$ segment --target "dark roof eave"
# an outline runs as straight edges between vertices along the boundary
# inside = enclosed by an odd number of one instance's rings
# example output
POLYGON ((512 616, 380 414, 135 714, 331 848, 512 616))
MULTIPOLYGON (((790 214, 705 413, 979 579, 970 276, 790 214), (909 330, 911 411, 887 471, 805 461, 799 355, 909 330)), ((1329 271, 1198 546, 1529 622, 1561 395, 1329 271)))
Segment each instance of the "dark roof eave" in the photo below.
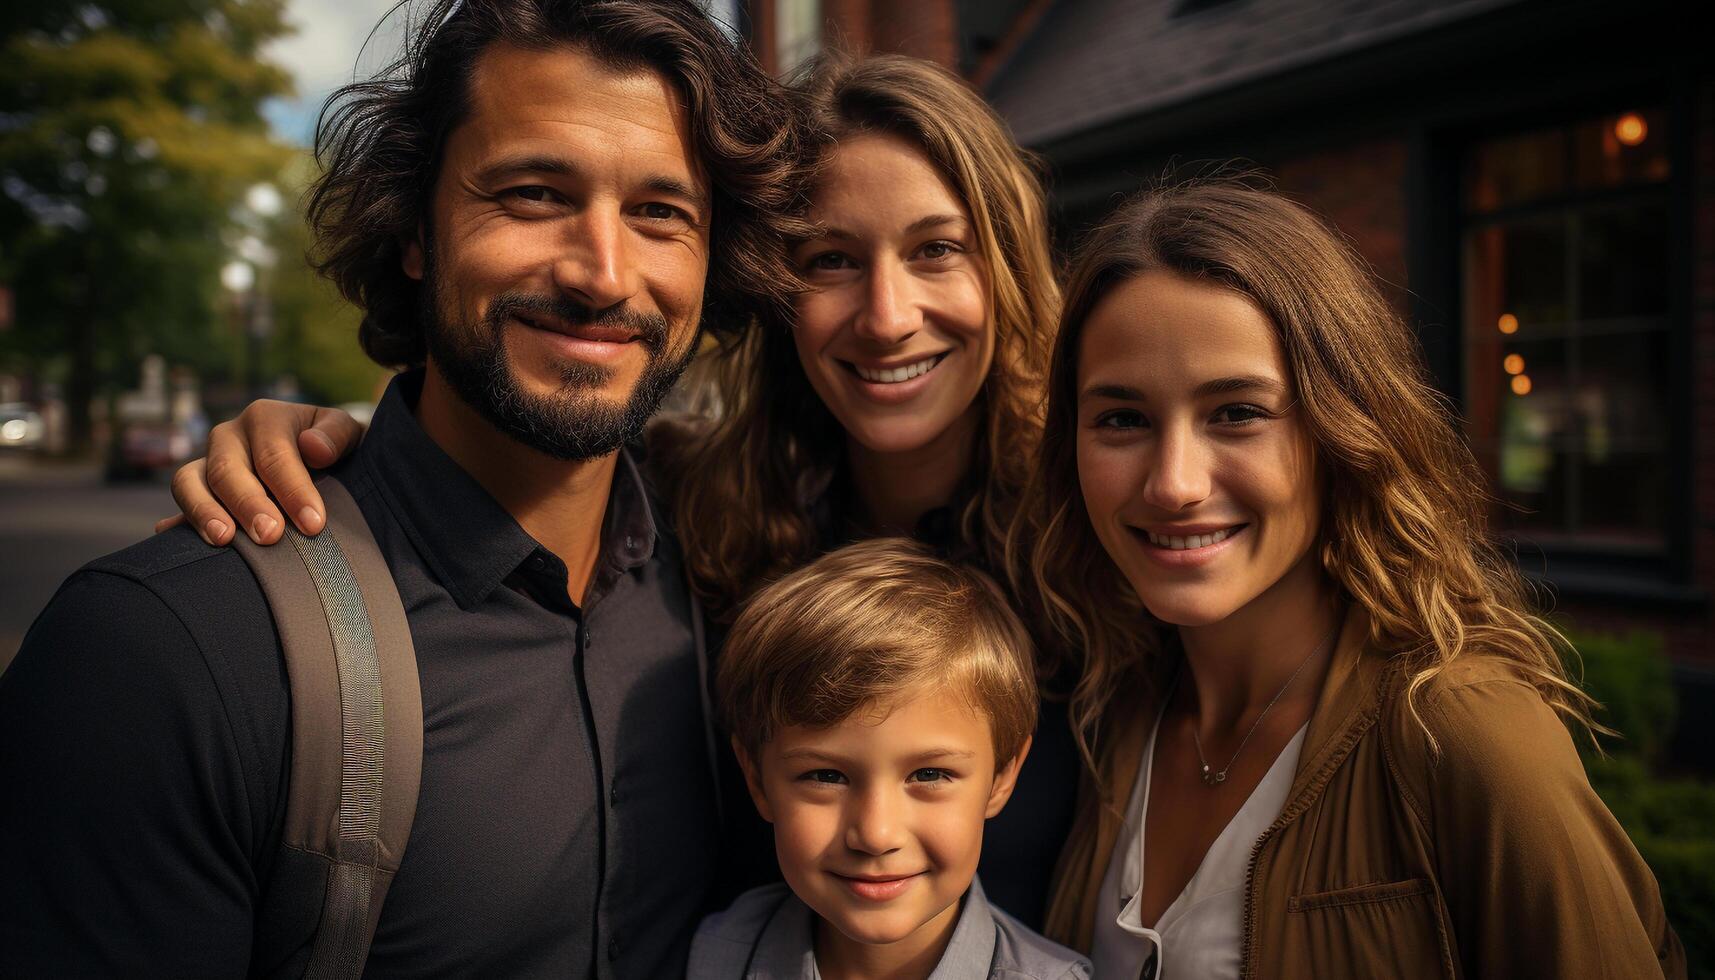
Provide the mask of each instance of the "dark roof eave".
POLYGON ((1553 16, 1557 33, 1587 31, 1600 24, 1602 4, 1590 2, 1553 8, 1527 2, 1489 10, 1486 16, 1465 18, 1429 31, 1406 32, 1385 43, 1359 45, 1330 58, 1324 52, 1262 74, 1232 74, 1219 83, 1205 84, 1154 100, 1145 107, 1088 126, 1045 134, 1018 133, 1018 140, 1062 166, 1074 165, 1091 157, 1110 154, 1119 145, 1167 145, 1186 133, 1216 131, 1324 99, 1346 96, 1355 82, 1369 89, 1411 80, 1448 67, 1450 51, 1458 52, 1454 62, 1496 57, 1520 44, 1525 32, 1553 16))

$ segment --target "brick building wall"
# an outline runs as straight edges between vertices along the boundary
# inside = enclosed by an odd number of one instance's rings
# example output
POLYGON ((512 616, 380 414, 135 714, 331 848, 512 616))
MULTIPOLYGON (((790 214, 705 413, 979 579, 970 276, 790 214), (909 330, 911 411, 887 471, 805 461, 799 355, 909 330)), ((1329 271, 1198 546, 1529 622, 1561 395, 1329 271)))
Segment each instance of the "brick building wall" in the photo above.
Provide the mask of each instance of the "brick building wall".
POLYGON ((873 50, 901 53, 930 60, 947 67, 954 67, 958 57, 956 12, 952 0, 868 0, 871 46, 873 50))
POLYGON ((1406 198, 1407 145, 1403 139, 1376 139, 1335 146, 1278 161, 1271 169, 1279 190, 1322 215, 1350 240, 1383 283, 1386 297, 1403 316, 1409 309, 1405 233, 1409 223, 1406 198))
MULTIPOLYGON (((875 52, 900 53, 923 58, 951 68, 957 65, 959 57, 958 18, 954 0, 822 0, 820 7, 822 27, 821 47, 859 55, 875 52)), ((777 0, 753 0, 748 5, 751 41, 765 69, 779 73, 784 67, 778 61, 776 44, 777 0)))

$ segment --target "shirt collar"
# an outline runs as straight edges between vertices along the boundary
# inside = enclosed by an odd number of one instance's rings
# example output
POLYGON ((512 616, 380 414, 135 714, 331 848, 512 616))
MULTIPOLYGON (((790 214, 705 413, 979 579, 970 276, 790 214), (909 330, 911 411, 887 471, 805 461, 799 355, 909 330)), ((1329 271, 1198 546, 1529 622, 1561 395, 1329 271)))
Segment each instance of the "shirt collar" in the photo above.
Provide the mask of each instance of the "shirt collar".
POLYGON ((769 920, 760 936, 745 980, 821 980, 814 953, 813 914, 809 907, 794 895, 789 894, 769 920))
POLYGON ((987 977, 993 959, 996 942, 996 926, 991 910, 978 879, 974 878, 964 898, 958 921, 948 945, 929 980, 957 980, 968 977, 987 977))
MULTIPOLYGON (((423 431, 413 413, 424 383, 422 369, 396 375, 381 398, 355 460, 381 493, 420 556, 462 609, 472 608, 531 557, 549 555, 482 486, 423 431)), ((658 538, 643 476, 627 450, 621 449, 603 526, 601 573, 617 574, 640 566, 652 558, 658 538)))
POLYGON ((1351 751, 1358 738, 1379 717, 1384 676, 1392 664, 1389 658, 1376 654, 1370 646, 1370 616, 1356 602, 1348 604, 1318 701, 1310 717, 1290 801, 1306 791, 1320 773, 1351 751))
MULTIPOLYGON (((809 907, 795 896, 789 895, 767 924, 759 938, 747 980, 820 980, 814 952, 813 914, 809 907)), ((996 944, 995 921, 979 881, 974 878, 965 896, 951 939, 929 980, 959 980, 963 978, 988 976, 996 944)))
POLYGON ((617 570, 626 571, 639 567, 654 555, 658 534, 647 483, 641 469, 628 449, 622 448, 619 453, 609 505, 604 522, 603 541, 604 561, 610 561, 617 570))

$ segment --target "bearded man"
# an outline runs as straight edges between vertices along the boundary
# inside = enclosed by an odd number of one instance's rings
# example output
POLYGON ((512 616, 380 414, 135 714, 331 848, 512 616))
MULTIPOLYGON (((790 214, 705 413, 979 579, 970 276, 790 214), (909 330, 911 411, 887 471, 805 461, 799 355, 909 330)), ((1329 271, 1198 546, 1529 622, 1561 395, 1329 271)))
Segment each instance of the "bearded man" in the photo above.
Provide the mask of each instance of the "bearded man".
MULTIPOLYGON (((688 943, 713 881, 719 832, 699 633, 678 550, 627 447, 694 352, 700 328, 744 323, 748 302, 777 302, 790 276, 778 242, 792 196, 798 136, 787 100, 691 0, 440 0, 390 72, 337 94, 317 138, 325 169, 310 202, 321 266, 366 313, 360 341, 377 362, 410 368, 392 380, 360 451, 333 473, 356 501, 398 588, 416 651, 424 718, 421 786, 408 846, 380 913, 364 976, 647 977, 682 976, 688 943)), ((279 854, 290 770, 291 695, 276 628, 258 581, 240 555, 180 528, 88 565, 68 580, 35 624, 0 689, 0 976, 303 976, 318 900, 283 888, 279 854)))

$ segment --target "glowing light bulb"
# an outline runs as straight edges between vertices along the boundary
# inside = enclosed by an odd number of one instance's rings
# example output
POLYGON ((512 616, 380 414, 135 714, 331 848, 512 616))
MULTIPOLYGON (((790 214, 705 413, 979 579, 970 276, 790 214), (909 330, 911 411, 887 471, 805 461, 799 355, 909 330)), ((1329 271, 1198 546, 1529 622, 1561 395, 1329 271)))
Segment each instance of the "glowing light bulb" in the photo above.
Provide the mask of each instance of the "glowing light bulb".
POLYGON ((1528 395, 1532 389, 1532 383, 1528 375, 1520 374, 1515 376, 1511 380, 1511 389, 1514 394, 1521 396, 1528 395))
POLYGON ((1636 113, 1628 112, 1618 118, 1614 126, 1614 133, 1617 140, 1625 146, 1636 146, 1644 142, 1648 134, 1648 127, 1644 119, 1636 113))
POLYGON ((1514 353, 1506 356, 1503 361, 1503 367, 1507 374, 1512 375, 1520 375, 1524 371, 1525 365, 1524 359, 1521 355, 1514 353))
POLYGON ((1498 322, 1498 328, 1501 333, 1509 335, 1516 333, 1519 328, 1519 323, 1518 319, 1514 314, 1506 313, 1500 316, 1498 322))

